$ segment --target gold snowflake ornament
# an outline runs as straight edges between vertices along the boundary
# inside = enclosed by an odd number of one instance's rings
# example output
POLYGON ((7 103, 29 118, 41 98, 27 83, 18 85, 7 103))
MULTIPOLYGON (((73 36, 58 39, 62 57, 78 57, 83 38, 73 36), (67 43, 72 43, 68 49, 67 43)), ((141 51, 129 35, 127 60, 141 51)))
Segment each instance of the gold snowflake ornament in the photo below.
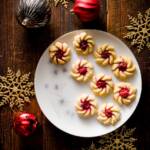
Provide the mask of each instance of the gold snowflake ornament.
POLYGON ((67 0, 53 0, 54 2, 55 7, 56 7, 60 4, 61 4, 65 7, 63 8, 67 8, 69 3, 69 1, 67 0))
POLYGON ((137 16, 138 17, 135 17, 129 16, 130 25, 126 27, 129 32, 123 37, 130 40, 131 40, 131 45, 134 46, 134 45, 137 46, 137 51, 140 52, 144 47, 148 47, 146 48, 150 49, 150 8, 145 11, 145 14, 141 14, 140 11, 137 16))
POLYGON ((22 75, 19 69, 15 74, 10 68, 8 68, 6 76, 0 76, 0 107, 5 105, 9 105, 9 106, 12 110, 16 110, 22 111, 25 103, 29 103, 30 101, 30 97, 34 96, 33 82, 31 82, 29 81, 30 77, 30 73, 22 75))
POLYGON ((133 137, 133 136, 135 129, 136 128, 131 129, 127 129, 124 125, 122 128, 120 128, 117 130, 111 133, 105 135, 100 138, 100 139, 97 143, 93 143, 93 141, 89 148, 81 149, 84 150, 136 150, 135 143, 135 142, 137 139, 133 137))
POLYGON ((108 149, 113 150, 136 150, 134 143, 136 140, 137 139, 133 138, 133 134, 135 130, 135 128, 131 129, 126 129, 126 128, 124 125, 123 127, 117 130, 116 131, 109 134, 103 136, 101 140, 98 142, 103 146, 99 149, 102 150, 110 150, 108 149))

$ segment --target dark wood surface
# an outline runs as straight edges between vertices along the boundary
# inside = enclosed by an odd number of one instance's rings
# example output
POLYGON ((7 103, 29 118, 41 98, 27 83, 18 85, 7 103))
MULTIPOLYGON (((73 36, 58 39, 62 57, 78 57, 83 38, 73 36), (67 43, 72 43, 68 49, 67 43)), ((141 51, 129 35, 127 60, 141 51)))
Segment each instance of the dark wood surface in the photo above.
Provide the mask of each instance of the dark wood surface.
MULTIPOLYGON (((0 75, 5 74, 7 67, 11 67, 14 71, 20 69, 23 73, 30 72, 32 73, 32 79, 34 78, 34 74, 36 66, 41 55, 47 46, 54 40, 61 35, 69 31, 83 28, 87 28, 104 30, 110 32, 118 37, 124 41, 129 46, 128 42, 122 38, 124 33, 126 32, 124 26, 128 24, 127 14, 136 15, 138 11, 145 12, 143 11, 150 7, 150 0, 102 0, 101 5, 100 18, 96 21, 92 23, 88 24, 82 24, 76 17, 71 15, 68 8, 66 10, 62 7, 52 7, 52 13, 51 22, 49 26, 45 28, 37 30, 28 31, 18 24, 15 14, 17 4, 19 0, 1 0, 0 3, 0 75)), ((28 150, 32 149, 39 150, 80 150, 80 147, 84 147, 90 144, 91 140, 97 140, 97 138, 91 139, 85 139, 71 136, 61 131, 53 126, 45 117, 42 113, 35 99, 34 99, 31 104, 25 107, 25 111, 30 112, 36 114, 41 125, 37 131, 33 136, 27 138, 23 138, 17 135, 14 131, 12 127, 12 119, 14 115, 8 108, 0 109, 0 150, 28 150)), ((150 124, 149 126, 150 118, 150 91, 149 93, 150 85, 150 53, 146 48, 142 53, 138 54, 136 51, 136 48, 132 48, 133 51, 139 63, 141 69, 143 80, 143 89, 141 99, 139 104, 135 112, 126 124, 129 127, 136 127, 136 137, 138 138, 137 145, 138 150, 150 150, 150 124)), ((72 4, 68 7, 71 8, 72 4)))

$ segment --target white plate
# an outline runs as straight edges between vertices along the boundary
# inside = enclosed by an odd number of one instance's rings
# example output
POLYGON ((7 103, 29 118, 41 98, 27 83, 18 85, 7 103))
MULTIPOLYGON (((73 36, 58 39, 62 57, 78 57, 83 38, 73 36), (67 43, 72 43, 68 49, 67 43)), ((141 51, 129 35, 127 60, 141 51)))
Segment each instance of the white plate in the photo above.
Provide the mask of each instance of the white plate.
MULTIPOLYGON (((55 65, 51 64, 49 60, 48 49, 46 49, 39 61, 36 71, 35 76, 35 89, 37 100, 39 104, 41 109, 50 122, 60 129, 68 133, 76 136, 85 137, 94 137, 103 135, 113 131, 119 127, 127 121, 133 113, 137 106, 140 98, 141 92, 141 75, 140 71, 139 66, 136 59, 129 48, 120 40, 114 36, 106 32, 101 31, 97 30, 78 30, 66 34, 60 37, 53 42, 59 41, 68 43, 68 44, 72 51, 72 58, 70 62, 65 65, 55 65), (72 63, 76 61, 79 57, 74 50, 72 43, 74 36, 82 32, 84 31, 93 36, 95 42, 97 46, 101 44, 108 43, 112 45, 115 49, 117 54, 125 56, 130 57, 135 65, 137 70, 135 76, 126 81, 134 85, 137 89, 137 93, 136 100, 129 106, 121 106, 121 120, 114 126, 104 126, 96 121, 96 117, 88 119, 83 119, 79 118, 75 111, 74 106, 75 101, 81 94, 86 93, 93 94, 89 87, 89 83, 83 84, 78 83, 71 78, 69 73, 71 68, 72 63)), ((91 54, 90 56, 85 58, 90 61, 94 66, 95 72, 97 74, 101 72, 106 73, 104 74, 112 75, 114 83, 120 82, 113 75, 110 67, 101 67, 96 64, 91 54)), ((118 104, 113 100, 112 95, 105 98, 97 97, 100 106, 103 103, 112 102, 118 104)))

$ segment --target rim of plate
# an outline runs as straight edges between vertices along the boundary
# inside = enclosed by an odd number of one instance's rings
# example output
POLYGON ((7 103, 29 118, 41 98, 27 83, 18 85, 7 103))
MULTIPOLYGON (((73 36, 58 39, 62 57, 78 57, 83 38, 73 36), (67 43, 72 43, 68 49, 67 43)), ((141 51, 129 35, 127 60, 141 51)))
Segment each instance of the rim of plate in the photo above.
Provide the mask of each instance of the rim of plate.
POLYGON ((141 97, 142 89, 142 76, 138 61, 137 60, 132 51, 123 41, 114 35, 108 32, 106 32, 101 30, 91 29, 81 29, 77 30, 74 30, 66 33, 58 37, 48 45, 48 46, 44 51, 41 56, 36 67, 34 78, 34 84, 35 94, 37 101, 38 105, 39 105, 41 110, 46 118, 57 128, 66 133, 74 136, 85 138, 89 138, 101 136, 105 135, 112 132, 116 130, 126 123, 131 117, 134 113, 139 103, 141 97), (89 31, 102 32, 100 33, 106 34, 112 38, 113 38, 117 41, 122 43, 126 47, 130 50, 132 57, 134 57, 137 63, 137 66, 136 66, 139 71, 140 83, 140 89, 139 98, 135 108, 133 109, 131 114, 129 116, 123 123, 116 127, 115 127, 109 131, 104 134, 91 135, 87 136, 81 135, 76 134, 67 130, 67 131, 60 126, 58 126, 54 121, 53 123, 52 119, 47 116, 46 113, 42 107, 41 103, 40 105, 40 100, 38 99, 36 87, 36 84, 37 80, 36 82, 37 71, 39 64, 39 63, 41 60, 45 52, 51 44, 55 42, 58 38, 62 38, 69 35, 70 34, 76 32, 82 32, 82 31, 84 32, 89 31))

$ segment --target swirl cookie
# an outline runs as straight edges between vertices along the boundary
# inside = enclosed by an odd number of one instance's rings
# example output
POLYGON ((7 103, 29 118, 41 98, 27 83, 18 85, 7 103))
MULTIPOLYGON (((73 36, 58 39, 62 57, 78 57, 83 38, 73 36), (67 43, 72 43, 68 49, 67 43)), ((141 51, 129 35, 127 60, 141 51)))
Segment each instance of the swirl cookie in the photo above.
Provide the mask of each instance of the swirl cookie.
POLYGON ((74 39, 73 44, 77 53, 77 54, 82 55, 87 55, 93 52, 94 44, 94 42, 92 36, 87 34, 86 32, 84 32, 80 33, 81 34, 75 36, 74 39))
POLYGON ((104 66, 109 65, 107 64, 112 65, 116 57, 116 54, 114 49, 111 45, 105 44, 101 46, 94 52, 94 56, 97 64, 104 66))
POLYGON ((118 57, 114 62, 114 64, 112 66, 112 70, 115 76, 121 80, 124 80, 131 76, 133 76, 136 69, 134 64, 133 63, 129 58, 125 57, 118 57))
POLYGON ((113 84, 111 76, 105 75, 103 74, 99 74, 99 75, 93 77, 91 84, 91 86, 90 84, 92 90, 95 95, 100 96, 105 96, 109 94, 112 90, 113 88, 113 84))
POLYGON ((91 63, 86 60, 79 60, 74 64, 73 64, 71 72, 71 76, 76 80, 80 82, 87 82, 93 75, 93 67, 91 63))
POLYGON ((49 53, 50 61, 54 64, 63 64, 67 63, 70 59, 71 58, 71 54, 70 49, 66 43, 56 42, 55 44, 51 45, 49 49, 49 53))
POLYGON ((105 125, 115 125, 120 119, 120 112, 119 108, 110 103, 108 104, 103 104, 98 113, 98 115, 97 120, 101 123, 105 125))
POLYGON ((97 102, 94 96, 90 95, 82 95, 77 101, 75 106, 77 114, 80 116, 85 118, 93 116, 97 111, 97 102))
POLYGON ((120 104, 123 105, 121 104, 128 105, 130 104, 135 100, 136 96, 136 89, 129 83, 122 82, 117 85, 115 85, 114 92, 114 100, 120 104))

